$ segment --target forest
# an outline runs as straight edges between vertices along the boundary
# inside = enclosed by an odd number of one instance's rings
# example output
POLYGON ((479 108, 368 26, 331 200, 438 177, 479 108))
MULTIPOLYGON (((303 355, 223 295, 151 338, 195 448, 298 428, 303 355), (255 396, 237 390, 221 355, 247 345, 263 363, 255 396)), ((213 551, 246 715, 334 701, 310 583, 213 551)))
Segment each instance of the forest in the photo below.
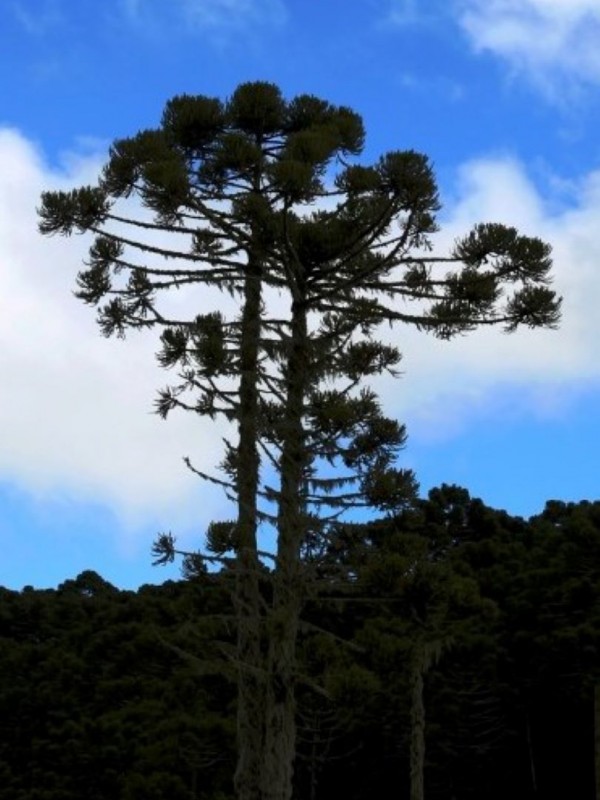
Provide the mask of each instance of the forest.
MULTIPOLYGON (((594 693, 600 679, 600 502, 548 502, 542 513, 527 520, 488 507, 461 487, 443 485, 399 512, 364 524, 338 524, 314 563, 312 586, 299 624, 296 684, 297 747, 293 795, 307 800, 393 798, 409 800, 416 755, 423 750, 425 795, 429 800, 594 797, 594 693)), ((0 797, 14 800, 228 800, 235 796, 236 730, 235 611, 232 601, 234 562, 211 569, 188 559, 182 579, 123 592, 90 569, 52 589, 0 590, 0 797)), ((273 588, 266 567, 260 589, 266 603, 273 588)))

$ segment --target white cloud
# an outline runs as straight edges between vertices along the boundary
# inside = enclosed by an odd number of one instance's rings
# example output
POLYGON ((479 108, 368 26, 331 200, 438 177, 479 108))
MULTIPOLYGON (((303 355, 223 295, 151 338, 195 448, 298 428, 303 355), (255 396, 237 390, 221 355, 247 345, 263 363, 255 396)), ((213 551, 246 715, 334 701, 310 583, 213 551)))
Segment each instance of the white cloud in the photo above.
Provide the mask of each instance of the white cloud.
POLYGON ((521 163, 506 156, 475 160, 463 165, 459 171, 455 203, 446 209, 439 240, 442 251, 478 221, 496 221, 515 226, 523 234, 538 236, 553 245, 555 289, 563 298, 563 318, 558 331, 524 330, 507 336, 497 329, 483 329, 449 342, 442 342, 410 330, 397 332, 398 343, 405 355, 406 377, 395 385, 385 384, 383 390, 388 406, 401 418, 411 420, 411 432, 433 439, 449 438, 466 425, 472 411, 487 407, 493 411, 507 389, 513 398, 517 389, 522 412, 546 416, 568 409, 568 396, 582 386, 600 380, 600 363, 597 357, 597 342, 600 338, 600 320, 597 309, 600 293, 600 231, 596 222, 600 216, 600 171, 590 173, 579 183, 577 203, 566 210, 551 213, 521 163))
MULTIPOLYGON (((224 512, 223 496, 188 473, 180 460, 186 454, 207 471, 221 459, 221 428, 208 421, 174 413, 166 423, 150 413, 156 390, 170 378, 154 363, 155 336, 131 336, 125 343, 100 337, 92 311, 71 295, 89 241, 38 236, 35 210, 42 189, 65 188, 94 180, 100 161, 95 158, 68 158, 62 175, 49 169, 33 146, 15 130, 0 130, 0 442, 0 477, 34 493, 56 493, 106 504, 133 527, 144 524, 188 526, 194 521, 198 529, 224 512)), ((492 406, 501 387, 509 386, 527 413, 548 413, 548 396, 563 396, 566 387, 600 379, 597 342, 600 338, 600 317, 596 311, 600 294, 600 171, 582 179, 576 205, 551 214, 520 163, 505 157, 472 161, 461 168, 454 202, 447 210, 440 240, 445 248, 476 221, 493 220, 514 224, 524 233, 540 236, 554 244, 557 289, 565 296, 564 319, 560 331, 526 331, 510 336, 486 329, 447 344, 407 329, 397 329, 394 335, 404 354, 405 377, 398 381, 381 383, 387 410, 409 424, 411 436, 446 437, 466 424, 472 409, 492 406)), ((203 294, 208 309, 213 300, 203 294)))
POLYGON ((82 239, 44 238, 37 234, 36 208, 42 190, 80 185, 95 179, 99 164, 98 160, 68 157, 69 172, 59 176, 47 168, 32 145, 14 130, 0 131, 0 374, 0 477, 42 494, 57 492, 84 500, 92 499, 112 507, 125 523, 133 526, 145 522, 190 524, 201 488, 206 523, 223 503, 221 494, 199 486, 199 480, 186 470, 181 459, 187 454, 202 468, 210 468, 221 459, 220 436, 215 427, 175 414, 166 423, 150 412, 157 391, 170 377, 157 368, 153 355, 156 347, 154 336, 132 336, 125 342, 102 339, 94 320, 94 313, 72 295, 75 278, 90 243, 82 239))
POLYGON ((557 97, 560 89, 580 83, 600 83, 600 49, 598 45, 600 33, 600 0, 458 0, 456 7, 460 23, 477 51, 489 51, 507 61, 516 72, 525 73, 546 90, 557 97))

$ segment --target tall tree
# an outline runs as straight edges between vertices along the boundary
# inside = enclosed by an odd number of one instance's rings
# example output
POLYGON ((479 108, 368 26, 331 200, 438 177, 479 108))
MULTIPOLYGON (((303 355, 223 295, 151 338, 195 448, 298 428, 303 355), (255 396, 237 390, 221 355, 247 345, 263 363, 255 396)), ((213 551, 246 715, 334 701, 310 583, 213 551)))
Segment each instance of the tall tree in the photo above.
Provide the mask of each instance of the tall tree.
MULTIPOLYGON (((176 97, 167 104, 160 127, 116 142, 97 186, 42 195, 41 233, 94 232, 88 267, 78 275, 78 296, 99 308, 101 332, 123 336, 128 328, 161 328, 160 365, 179 368, 179 383, 161 391, 156 409, 165 417, 174 407, 225 418, 237 426, 237 442, 226 444, 223 478, 197 473, 224 486, 237 505, 236 522, 211 526, 207 542, 213 553, 197 557, 222 559, 230 548, 235 552, 239 674, 237 794, 243 800, 289 800, 295 744, 294 707, 296 636, 306 589, 303 560, 307 547, 323 539, 334 516, 358 504, 394 510, 415 492, 413 474, 395 467, 395 458, 406 437, 403 427, 383 416, 378 400, 363 380, 397 366, 399 351, 372 339, 377 328, 384 321, 410 324, 445 339, 484 325, 501 324, 507 329, 557 325, 560 302, 548 286, 551 263, 549 246, 499 224, 479 224, 448 253, 434 256, 431 239, 440 202, 428 158, 412 151, 388 152, 372 166, 347 163, 348 156, 360 154, 364 140, 363 124, 357 113, 305 94, 286 102, 272 83, 242 84, 227 102, 205 97, 176 97), (219 312, 175 318, 163 301, 165 291, 187 287, 192 295, 196 284, 217 286, 240 299, 240 316, 228 320, 219 312), (265 638, 258 526, 262 519, 276 525, 277 539, 265 638), (289 313, 278 319, 270 314, 263 287, 282 289, 289 300, 289 313), (261 482, 261 457, 280 476, 276 487, 261 482), (277 505, 276 514, 259 507, 259 496, 277 505), (121 213, 121 206, 135 196, 142 205, 121 213), (399 309, 399 299, 416 303, 412 312, 399 309)), ((174 541, 168 534, 158 541, 158 557, 173 557, 174 541)))
MULTIPOLYGON (((156 410, 165 417, 173 408, 185 408, 213 417, 220 414, 237 423, 238 444, 228 447, 224 461, 225 479, 202 475, 223 485, 238 504, 235 525, 236 579, 235 595, 238 613, 239 757, 236 782, 240 798, 256 798, 261 775, 262 739, 263 679, 259 551, 257 544, 259 460, 258 446, 259 396, 272 392, 263 359, 274 346, 262 299, 262 285, 285 286, 280 257, 281 237, 276 232, 283 195, 307 204, 326 193, 319 179, 330 160, 360 150, 363 129, 357 114, 304 95, 286 103, 275 86, 264 83, 242 84, 226 103, 207 97, 176 97, 167 104, 160 127, 115 142, 98 184, 69 192, 45 193, 42 198, 40 229, 43 234, 95 233, 88 266, 78 277, 78 297, 100 308, 98 320, 103 334, 124 336, 127 329, 161 327, 160 363, 165 367, 180 366, 179 383, 160 392, 156 410), (163 296, 172 290, 199 284, 215 286, 242 298, 239 318, 226 321, 221 313, 195 313, 185 320, 169 314, 163 296), (308 144, 318 142, 318 151, 302 164, 297 155, 308 144), (136 198, 141 204, 121 213, 122 200, 136 198)), ((233 526, 213 526, 208 535, 217 561, 221 550, 220 540, 233 526)))
MULTIPOLYGON (((277 772, 269 775, 268 785, 291 786, 289 771, 294 747, 294 655, 298 621, 302 604, 302 549, 315 524, 311 510, 327 505, 347 508, 359 503, 394 511, 412 496, 415 487, 412 473, 394 467, 395 455, 404 442, 404 428, 382 416, 374 395, 364 389, 364 378, 391 369, 400 361, 397 350, 372 340, 373 330, 382 322, 404 322, 445 339, 484 325, 502 324, 510 332, 520 325, 553 327, 558 323, 560 302, 549 287, 550 247, 538 239, 520 236, 515 229, 496 224, 479 224, 445 256, 419 256, 418 251, 430 249, 438 201, 433 173, 425 156, 409 151, 386 154, 372 167, 343 165, 333 182, 334 209, 297 214, 293 192, 284 197, 282 216, 282 262, 291 298, 288 344, 283 368, 282 415, 280 444, 276 563, 274 573, 274 619, 277 626, 269 635, 269 673, 265 754, 277 772), (315 475, 319 458, 353 473, 327 479, 315 475), (414 301, 418 306, 413 314, 399 311, 393 300, 414 301), (355 491, 331 497, 335 489, 354 483, 355 491), (325 391, 322 385, 333 380, 339 382, 325 391), (358 385, 363 387, 358 396, 351 394, 358 385), (343 377, 350 383, 338 386, 343 377)), ((289 798, 289 790, 271 796, 289 798)))

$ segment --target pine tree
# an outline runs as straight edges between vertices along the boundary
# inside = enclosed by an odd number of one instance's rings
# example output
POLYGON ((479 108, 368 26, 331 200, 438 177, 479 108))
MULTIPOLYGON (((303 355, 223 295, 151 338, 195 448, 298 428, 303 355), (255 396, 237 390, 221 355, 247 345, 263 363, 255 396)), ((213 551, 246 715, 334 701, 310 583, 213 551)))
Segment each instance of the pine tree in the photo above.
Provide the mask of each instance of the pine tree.
MULTIPOLYGON (((396 348, 373 339, 382 322, 410 324, 444 339, 487 325, 553 327, 558 323, 560 301, 548 286, 551 264, 549 245, 499 224, 479 224, 445 256, 431 251, 439 200, 429 159, 412 151, 389 152, 371 166, 347 162, 363 150, 363 122, 355 112, 305 94, 286 102, 272 83, 243 83, 226 102, 206 97, 177 96, 167 104, 160 127, 115 142, 97 186, 42 195, 40 230, 45 234, 95 233, 87 268, 78 275, 78 297, 99 309, 99 323, 103 334, 124 336, 128 329, 159 327, 161 335, 160 365, 178 369, 179 383, 160 392, 156 409, 164 417, 178 407, 237 425, 237 442, 227 442, 222 477, 195 472, 222 485, 238 507, 234 522, 214 524, 208 531, 209 552, 195 554, 196 563, 235 556, 235 596, 238 619, 238 764, 235 787, 240 800, 288 800, 291 796, 295 735, 296 636, 307 589, 306 555, 325 540, 336 516, 359 504, 395 511, 416 493, 413 474, 394 465, 406 436, 403 426, 386 418, 365 379, 396 367, 401 357, 396 348), (240 300, 240 315, 229 320, 219 311, 175 319, 162 301, 170 289, 187 289, 193 298, 197 284, 219 287, 240 300), (257 535, 260 521, 276 526, 277 541, 271 572, 272 596, 266 604, 260 590, 260 576, 265 573, 257 535), (290 311, 282 317, 272 315, 265 290, 282 291, 290 311), (120 212, 135 196, 144 208, 120 212), (415 303, 412 313, 400 309, 399 300, 415 303), (276 486, 269 484, 269 473, 277 474, 276 486)), ((157 557, 167 559, 175 554, 174 538, 164 534, 157 543, 157 557)))
POLYGON ((304 590, 301 552, 315 519, 310 506, 367 504, 392 511, 415 494, 412 473, 396 469, 393 461, 406 436, 402 427, 381 415, 375 396, 364 389, 358 396, 351 394, 368 376, 392 369, 400 361, 397 350, 372 340, 373 332, 382 321, 409 323, 445 339, 487 324, 502 324, 510 332, 520 325, 553 326, 558 322, 559 302, 547 285, 551 264, 549 247, 539 240, 520 236, 516 230, 495 224, 481 224, 457 244, 449 257, 419 256, 417 251, 429 248, 438 202, 433 174, 426 158, 412 151, 386 154, 374 167, 345 166, 335 178, 331 194, 337 201, 332 211, 317 211, 299 216, 293 209, 294 196, 285 199, 282 226, 284 244, 282 259, 292 300, 284 368, 280 446, 276 565, 269 649, 265 751, 267 765, 274 766, 263 792, 265 797, 289 798, 291 790, 269 793, 268 786, 291 787, 291 765, 294 749, 294 694, 295 646, 304 590), (315 463, 324 458, 353 471, 353 475, 324 480, 315 475, 315 463), (417 312, 409 315, 398 310, 394 299, 416 301, 417 312), (350 482, 358 491, 331 498, 331 491, 350 482), (502 294, 510 284, 517 286, 505 300, 502 294), (328 391, 321 387, 328 381, 338 382, 328 391), (311 319, 320 323, 311 333, 311 319), (345 377, 350 383, 339 387, 345 377))

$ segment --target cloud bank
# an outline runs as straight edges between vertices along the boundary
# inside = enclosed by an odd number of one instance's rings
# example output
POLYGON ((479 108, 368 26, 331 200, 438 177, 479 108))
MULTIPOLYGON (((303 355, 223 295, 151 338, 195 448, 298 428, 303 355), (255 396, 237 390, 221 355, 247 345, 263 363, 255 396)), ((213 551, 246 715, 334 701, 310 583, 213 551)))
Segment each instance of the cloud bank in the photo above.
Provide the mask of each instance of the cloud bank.
POLYGON ((600 5, 597 0, 458 0, 456 11, 459 23, 477 51, 486 51, 498 56, 508 63, 515 72, 526 74, 547 91, 555 95, 564 85, 600 83, 600 49, 598 45, 600 34, 600 5))
MULTIPOLYGON (((16 130, 0 129, 0 358, 0 478, 35 494, 55 493, 103 503, 131 525, 153 522, 188 525, 196 518, 201 492, 203 524, 223 514, 223 493, 203 485, 185 469, 181 458, 188 454, 201 469, 210 470, 221 458, 221 429, 209 421, 175 413, 166 423, 150 412, 156 390, 170 380, 154 361, 155 336, 133 334, 125 343, 100 337, 92 311, 72 296, 74 280, 90 243, 83 239, 44 238, 37 234, 36 208, 41 190, 72 187, 95 180, 100 161, 92 157, 66 159, 62 173, 49 168, 33 145, 16 130)), ((502 387, 516 388, 524 413, 545 413, 549 396, 600 379, 600 363, 595 352, 600 330, 597 302, 600 295, 600 171, 583 176, 570 206, 550 212, 520 162, 506 158, 484 158, 462 165, 458 175, 454 201, 446 208, 440 238, 444 248, 477 221, 500 221, 516 225, 524 233, 540 236, 554 244, 556 287, 565 298, 563 323, 559 332, 527 331, 509 336, 488 329, 447 344, 403 328, 393 334, 404 355, 405 376, 398 382, 382 381, 381 388, 388 412, 417 422, 417 430, 409 426, 411 436, 447 437, 467 422, 473 406, 493 406, 502 387)))
MULTIPOLYGON (((176 414, 166 423, 151 412, 156 391, 170 378, 155 366, 153 336, 132 336, 125 342, 104 339, 97 329, 93 312, 72 296, 76 276, 87 253, 90 240, 41 237, 37 232, 36 208, 42 190, 67 188, 96 180, 99 163, 98 159, 67 157, 65 172, 59 175, 45 166, 34 146, 14 130, 0 130, 0 370, 3 377, 0 386, 0 479, 13 482, 37 495, 59 494, 106 504, 113 509, 127 526, 166 519, 189 524, 199 489, 198 482, 181 463, 184 454, 194 458, 199 467, 212 467, 220 458, 220 433, 211 425, 198 425, 176 414)), ((201 487, 207 514, 223 503, 219 495, 201 487)))
POLYGON ((559 211, 551 211, 520 162, 506 156, 471 160, 459 168, 454 189, 455 201, 446 206, 441 225, 440 243, 445 250, 477 221, 496 221, 515 226, 521 233, 538 236, 553 245, 554 288, 563 298, 563 317, 559 331, 523 330, 508 336, 497 329, 483 329, 448 342, 441 342, 410 330, 399 332, 397 342, 405 354, 406 376, 394 387, 387 384, 382 389, 389 405, 401 419, 409 419, 411 436, 423 436, 431 440, 448 439, 466 427, 471 413, 485 411, 491 416, 510 397, 512 412, 538 416, 554 415, 568 409, 569 397, 576 397, 577 391, 600 380, 600 364, 596 356, 600 325, 596 310, 600 291, 600 232, 596 223, 600 212, 600 171, 592 172, 582 178, 573 189, 573 201, 559 211))
POLYGON ((385 24, 402 27, 423 24, 438 26, 458 25, 476 53, 489 53, 503 61, 509 68, 511 75, 523 77, 545 93, 548 98, 558 103, 571 99, 582 87, 600 84, 600 3, 596 0, 430 0, 426 3, 419 3, 414 0, 386 0, 385 24))

